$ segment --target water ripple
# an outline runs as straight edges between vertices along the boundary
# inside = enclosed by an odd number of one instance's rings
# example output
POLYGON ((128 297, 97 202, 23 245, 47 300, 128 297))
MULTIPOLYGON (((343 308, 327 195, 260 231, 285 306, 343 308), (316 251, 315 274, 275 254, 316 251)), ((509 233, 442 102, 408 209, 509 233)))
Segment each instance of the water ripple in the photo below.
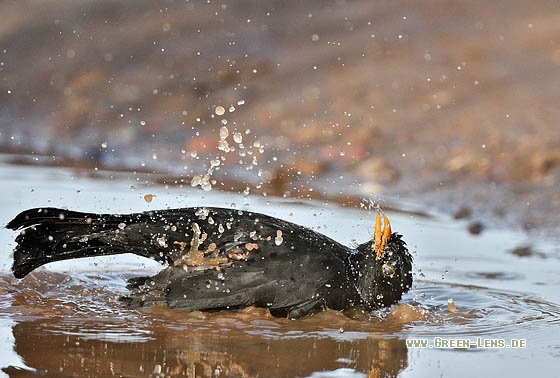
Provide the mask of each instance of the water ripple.
POLYGON ((560 306, 550 302, 536 298, 532 295, 510 291, 503 291, 474 286, 451 284, 432 284, 428 283, 424 286, 419 286, 406 296, 405 300, 410 304, 423 309, 427 316, 427 320, 409 324, 406 328, 408 332, 420 335, 468 335, 475 336, 524 332, 532 332, 539 328, 543 328, 560 323, 560 306), (452 298, 457 310, 453 312, 448 309, 448 298, 452 298))

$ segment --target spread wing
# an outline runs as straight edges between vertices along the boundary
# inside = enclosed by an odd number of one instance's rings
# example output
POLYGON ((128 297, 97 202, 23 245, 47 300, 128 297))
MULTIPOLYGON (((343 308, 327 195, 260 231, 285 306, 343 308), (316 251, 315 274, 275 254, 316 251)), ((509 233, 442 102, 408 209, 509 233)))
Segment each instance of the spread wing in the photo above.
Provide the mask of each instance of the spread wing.
MULTIPOLYGON (((296 318, 318 307, 327 306, 333 308, 345 306, 345 268, 341 258, 337 255, 343 247, 331 239, 289 222, 254 213, 243 213, 226 209, 198 209, 195 217, 176 219, 169 224, 169 213, 165 214, 168 231, 157 235, 161 243, 168 246, 168 256, 173 256, 171 265, 154 277, 133 282, 131 295, 126 299, 133 307, 162 302, 170 307, 191 310, 233 309, 252 305, 269 308, 274 315, 296 318), (181 232, 190 228, 190 232, 181 232)), ((160 214, 153 214, 155 220, 160 214)))

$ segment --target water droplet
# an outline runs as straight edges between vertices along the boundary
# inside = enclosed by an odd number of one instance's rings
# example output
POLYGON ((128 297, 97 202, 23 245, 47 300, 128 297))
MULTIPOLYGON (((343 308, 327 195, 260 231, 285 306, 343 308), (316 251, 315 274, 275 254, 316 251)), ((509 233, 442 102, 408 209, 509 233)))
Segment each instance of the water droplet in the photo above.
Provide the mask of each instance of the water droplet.
POLYGON ((222 151, 226 152, 226 153, 231 151, 231 147, 230 149, 229 144, 226 139, 220 139, 220 140, 218 143, 218 149, 222 151))
POLYGON ((243 139, 242 134, 238 132, 237 132, 233 134, 233 138, 234 142, 238 143, 238 144, 242 143, 243 139))
POLYGON ((454 303, 454 299, 451 297, 449 297, 448 300, 448 309, 450 312, 454 312, 456 311, 456 307, 454 303))
POLYGON ((215 110, 215 114, 221 116, 221 115, 225 114, 225 108, 221 106, 217 105, 219 106, 216 106, 215 110))
POLYGON ((191 186, 194 187, 195 187, 201 184, 201 177, 200 175, 196 175, 192 178, 191 182, 191 186))
POLYGON ((226 139, 229 135, 229 131, 227 127, 224 126, 220 128, 219 133, 221 139, 226 139))
POLYGON ((212 169, 216 167, 220 166, 221 163, 219 159, 211 159, 210 164, 210 168, 212 169))
POLYGON ((275 245, 279 246, 280 245, 282 244, 283 240, 282 236, 282 232, 281 230, 277 230, 276 236, 275 239, 275 245))
POLYGON ((248 251, 252 251, 253 249, 257 249, 258 247, 259 246, 255 243, 247 243, 245 246, 245 247, 247 250, 248 251))

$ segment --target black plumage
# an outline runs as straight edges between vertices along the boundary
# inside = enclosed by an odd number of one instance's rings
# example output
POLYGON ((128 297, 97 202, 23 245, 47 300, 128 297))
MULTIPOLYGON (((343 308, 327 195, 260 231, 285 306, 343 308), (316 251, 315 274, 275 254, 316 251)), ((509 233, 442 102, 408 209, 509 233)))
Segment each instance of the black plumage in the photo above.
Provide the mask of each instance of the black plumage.
POLYGON ((126 253, 132 253, 156 260, 167 267, 153 277, 135 278, 128 283, 132 293, 123 300, 133 307, 164 304, 172 308, 190 310, 214 310, 243 308, 251 305, 268 308, 273 315, 294 318, 326 308, 345 310, 357 305, 367 311, 395 304, 412 285, 412 258, 399 234, 391 233, 387 218, 382 232, 378 214, 374 239, 351 249, 330 238, 299 225, 259 213, 230 209, 201 207, 152 211, 123 215, 95 214, 52 208, 31 209, 21 213, 6 226, 12 230, 23 229, 17 237, 12 270, 15 277, 21 278, 40 266, 50 262, 75 258, 126 253))

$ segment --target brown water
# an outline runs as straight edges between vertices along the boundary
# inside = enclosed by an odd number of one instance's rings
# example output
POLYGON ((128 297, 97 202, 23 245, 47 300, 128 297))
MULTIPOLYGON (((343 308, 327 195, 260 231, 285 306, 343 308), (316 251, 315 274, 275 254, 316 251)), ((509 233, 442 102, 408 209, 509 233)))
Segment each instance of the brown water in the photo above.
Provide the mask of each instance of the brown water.
MULTIPOLYGON (((425 376, 475 377, 503 375, 513 377, 527 376, 538 372, 539 376, 555 376, 560 350, 557 335, 560 328, 560 282, 557 274, 560 264, 557 240, 541 240, 532 244, 533 255, 523 257, 512 254, 510 250, 533 241, 528 237, 508 231, 491 230, 476 236, 469 234, 462 223, 437 214, 428 217, 403 212, 390 214, 394 229, 404 235, 415 257, 415 286, 397 307, 353 319, 332 311, 295 321, 273 318, 257 308, 242 312, 188 313, 161 308, 128 310, 116 298, 125 293, 126 278, 157 272, 157 263, 129 255, 77 260, 50 264, 22 280, 15 280, 9 273, 9 257, 15 233, 0 229, 0 336, 4 342, 0 349, 0 365, 7 376, 82 376, 293 377, 402 377, 425 376), (407 347, 406 339, 425 338, 433 343, 435 337, 478 339, 526 339, 527 347, 523 349, 422 349, 407 347), (452 297, 457 311, 450 311, 447 300, 452 297)), ((59 168, 6 165, 11 156, 0 156, 0 179, 3 184, 0 223, 4 224, 19 211, 32 206, 45 205, 67 206, 78 210, 128 212, 173 206, 208 205, 249 208, 304 224, 345 243, 370 238, 374 212, 314 201, 292 201, 187 188, 146 185, 135 173, 98 172, 106 179, 90 178, 87 171, 59 168), (148 193, 156 195, 149 205, 142 197, 148 193)))

